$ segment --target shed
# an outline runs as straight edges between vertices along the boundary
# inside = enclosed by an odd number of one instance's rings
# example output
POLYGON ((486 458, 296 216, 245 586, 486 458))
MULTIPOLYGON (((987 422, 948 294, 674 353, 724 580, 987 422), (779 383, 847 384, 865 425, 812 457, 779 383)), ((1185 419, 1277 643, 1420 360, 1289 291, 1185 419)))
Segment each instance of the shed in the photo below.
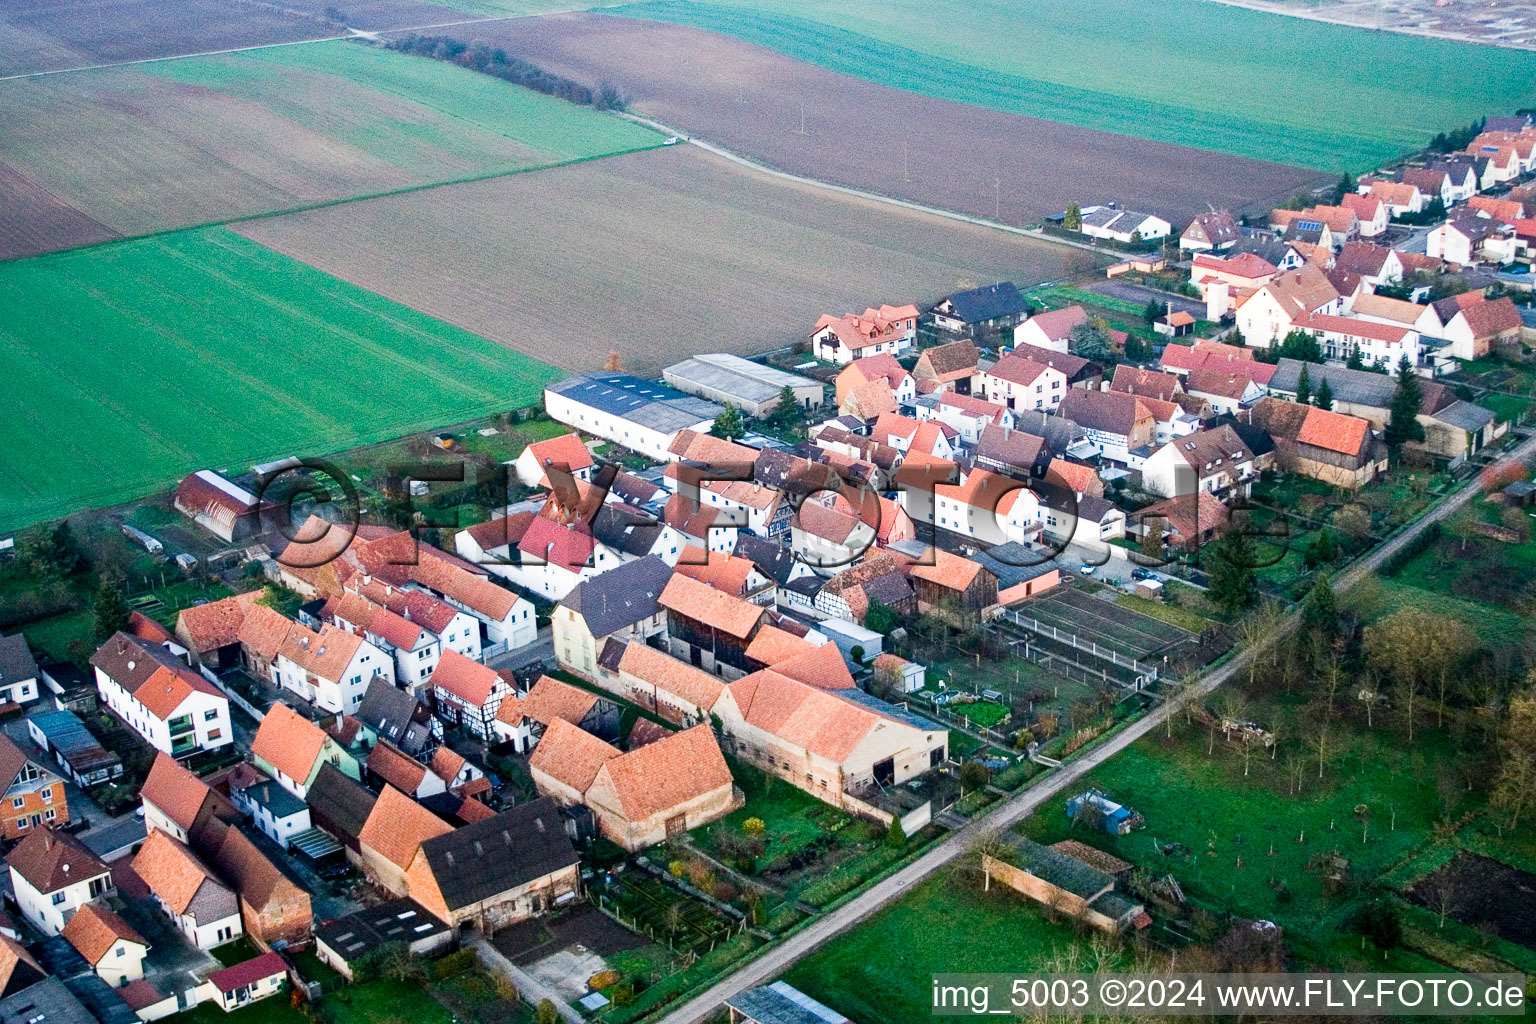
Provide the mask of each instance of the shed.
POLYGON ((816 628, 830 638, 847 660, 853 660, 852 649, 859 646, 865 662, 883 653, 884 635, 847 620, 839 618, 829 618, 818 622, 816 628))
POLYGON ((107 783, 123 775, 123 766, 119 756, 106 750, 76 715, 66 710, 48 710, 31 715, 26 720, 29 735, 40 748, 52 754, 57 762, 81 788, 89 788, 107 783))
POLYGON ((1142 580, 1137 582, 1136 591, 1137 596, 1152 600, 1163 600, 1164 586, 1160 580, 1142 580))

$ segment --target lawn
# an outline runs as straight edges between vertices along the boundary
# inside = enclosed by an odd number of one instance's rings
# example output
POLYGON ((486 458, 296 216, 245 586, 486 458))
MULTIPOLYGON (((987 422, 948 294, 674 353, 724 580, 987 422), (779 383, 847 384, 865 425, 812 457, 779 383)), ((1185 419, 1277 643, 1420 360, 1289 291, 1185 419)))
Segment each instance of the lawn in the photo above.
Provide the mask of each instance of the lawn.
POLYGON ((1283 749, 1275 761, 1260 747, 1251 754, 1246 777, 1241 751, 1217 735, 1213 753, 1203 730, 1167 742, 1160 732, 1128 749, 1083 781, 1146 815, 1146 829, 1118 837, 1073 827, 1064 814, 1064 797, 1042 808, 1023 828, 1041 843, 1076 837, 1159 875, 1173 873, 1191 900, 1209 911, 1277 921, 1301 961, 1341 966, 1359 942, 1340 941, 1339 928, 1356 900, 1352 884, 1336 887, 1323 876, 1322 859, 1334 852, 1347 859, 1349 879, 1369 882, 1427 843, 1442 811, 1434 786, 1426 784, 1443 760, 1456 756, 1444 734, 1425 728, 1409 747, 1395 730, 1368 731, 1337 724, 1322 780, 1314 751, 1309 754, 1297 731, 1304 726, 1279 708, 1268 706, 1248 712, 1263 726, 1278 728, 1283 749), (1302 781, 1299 795, 1289 792, 1297 770, 1302 781), (1184 846, 1164 856, 1160 843, 1184 846), (1291 757, 1307 757, 1298 767, 1291 757))
POLYGON ((86 506, 121 502, 170 485, 189 470, 204 467, 241 471, 252 463, 294 454, 319 455, 538 402, 543 385, 559 375, 551 367, 333 278, 221 228, 179 233, 0 266, 0 306, 8 311, 0 332, 0 374, 14 400, 0 436, 0 529, 9 529, 86 506))
POLYGON ((1155 618, 1196 634, 1201 633, 1217 623, 1187 608, 1130 594, 1125 594, 1116 599, 1116 604, 1135 612, 1155 618))
POLYGON ((28 231, 0 231, 0 257, 27 256, 81 242, 71 227, 82 215, 109 232, 130 236, 452 181, 496 175, 660 145, 661 136, 639 125, 453 65, 349 42, 330 40, 0 83, 0 118, 9 128, 0 146, 0 172, 11 171, 59 205, 46 215, 8 190, 0 204, 0 219, 28 217, 28 231), (48 235, 49 217, 60 225, 58 237, 48 235), (71 132, 53 130, 67 120, 71 132))
POLYGON ((1306 21, 1193 0, 1169 0, 1155 5, 1126 0, 1038 0, 1024 9, 1008 0, 841 0, 786 0, 770 5, 754 0, 705 3, 662 0, 619 8, 623 14, 713 29, 837 71, 914 92, 1110 132, 1332 171, 1360 170, 1488 113, 1512 111, 1527 101, 1536 54, 1306 21))
POLYGON ((931 974, 942 972, 999 972, 1043 969, 1054 952, 1083 944, 1070 929, 1048 923, 1034 904, 1001 886, 982 893, 979 873, 957 868, 939 874, 849 932, 831 941, 794 967, 783 979, 860 1024, 909 1024, 931 1018, 931 974))

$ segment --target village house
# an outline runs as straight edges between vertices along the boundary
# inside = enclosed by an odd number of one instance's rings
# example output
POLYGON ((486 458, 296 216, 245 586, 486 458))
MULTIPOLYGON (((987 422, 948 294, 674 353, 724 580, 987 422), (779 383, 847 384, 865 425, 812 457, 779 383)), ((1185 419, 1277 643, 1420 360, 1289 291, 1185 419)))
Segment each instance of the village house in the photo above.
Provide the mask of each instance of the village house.
POLYGON ((554 802, 541 798, 461 827, 420 840, 403 874, 409 896, 444 923, 463 929, 473 927, 486 936, 498 929, 548 912, 580 898, 580 862, 554 802))
POLYGON ((550 469, 590 483, 595 465, 590 451, 575 432, 528 444, 513 464, 517 478, 522 485, 531 488, 546 488, 550 486, 548 473, 550 469))
POLYGON ((919 396, 947 390, 964 396, 980 390, 979 355, 975 344, 968 340, 962 340, 923 350, 912 372, 919 396))
POLYGON ((1025 345, 1060 353, 1069 353, 1071 332, 1074 328, 1088 324, 1089 320, 1085 309, 1078 304, 1057 310, 1038 312, 1015 328, 1013 338, 1016 347, 1025 345))
POLYGON ((1395 250, 1364 242, 1353 242, 1345 245, 1335 258, 1335 269, 1342 270, 1358 275, 1372 288, 1395 284, 1402 280, 1404 272, 1402 261, 1395 250))
POLYGON ((861 419, 870 419, 884 408, 867 413, 845 407, 856 399, 861 403, 867 401, 868 393, 865 389, 882 384, 897 404, 912 401, 916 396, 916 383, 911 374, 889 353, 860 358, 850 363, 838 373, 834 384, 839 413, 851 413, 861 419))
POLYGON ((1411 367, 1418 367, 1425 360, 1419 333, 1401 325, 1387 324, 1351 317, 1314 314, 1296 320, 1295 328, 1317 338, 1325 359, 1345 362, 1355 353, 1367 365, 1380 365, 1395 375, 1402 359, 1406 358, 1411 367))
POLYGON ((1450 343, 1450 353, 1457 359, 1469 360, 1482 359, 1501 346, 1517 341, 1521 335, 1522 323, 1519 312, 1509 297, 1477 302, 1459 309, 1446 323, 1441 335, 1450 343))
POLYGON ((997 578, 997 603, 1005 607, 1031 598, 1061 584, 1061 570, 1054 564, 1049 551, 1036 551, 1016 542, 1008 542, 977 553, 969 558, 997 578))
POLYGON ((935 524, 941 529, 966 536, 988 545, 1015 542, 1026 543, 1036 539, 1040 531, 1040 507, 1038 497, 1020 481, 982 469, 974 469, 966 473, 960 484, 940 484, 935 487, 935 524))
POLYGON ((281 991, 288 974, 288 964, 279 953, 269 952, 212 973, 198 991, 227 1013, 247 1006, 256 1001, 276 995, 281 991))
POLYGON ((974 340, 981 339, 984 343, 992 335, 1011 330, 1030 312, 1030 307, 1016 286, 1010 281, 1004 281, 996 284, 955 293, 942 300, 930 311, 934 325, 938 330, 955 334, 974 340))
POLYGON ((447 783, 424 765, 387 741, 380 741, 369 754, 364 764, 370 783, 378 787, 388 785, 417 800, 424 800, 430 797, 447 792, 447 783))
POLYGON ((395 680, 395 659, 374 644, 335 625, 325 623, 316 631, 296 622, 290 624, 287 634, 275 652, 268 675, 271 681, 295 694, 321 711, 333 714, 354 714, 372 678, 379 676, 391 682, 395 680))
POLYGON ((943 550, 932 549, 932 555, 919 560, 909 568, 920 614, 932 615, 962 626, 976 623, 987 610, 997 604, 998 579, 978 563, 943 550))
POLYGON ((108 708, 156 749, 180 758, 225 746, 233 741, 228 700, 223 693, 162 646, 119 631, 106 641, 91 657, 99 694, 108 708))
POLYGON ((359 848, 354 862, 373 880, 396 895, 411 895, 406 875, 424 841, 453 831, 452 827, 421 804, 389 785, 384 785, 359 833, 359 848))
POLYGON ((276 947, 297 950, 307 947, 311 936, 312 913, 309 893, 277 868, 236 825, 215 820, 195 841, 196 847, 232 887, 238 899, 242 924, 246 934, 260 949, 276 947))
POLYGON ((240 543, 261 534, 257 497, 213 471, 205 469, 190 474, 179 483, 173 495, 173 508, 226 543, 240 543))
POLYGON ((253 824, 281 848, 287 850, 296 838, 305 835, 313 826, 309 807, 274 780, 258 777, 248 785, 231 787, 230 798, 237 808, 250 817, 253 824))
POLYGON ((14 634, 9 636, 0 636, 0 708, 10 705, 21 705, 36 699, 39 694, 38 684, 40 676, 37 665, 23 634, 14 634))
POLYGON ((934 420, 954 430, 962 442, 973 446, 987 426, 994 425, 1010 428, 1014 425, 1012 412, 1004 405, 976 396, 965 396, 944 392, 936 395, 925 396, 923 400, 913 403, 914 416, 920 421, 934 420))
POLYGON ((1513 261, 1517 247, 1514 229, 1492 217, 1480 212, 1469 212, 1434 227, 1429 233, 1426 242, 1426 255, 1440 258, 1451 264, 1469 266, 1481 262, 1505 264, 1513 261))
POLYGON ((1087 430, 1087 440, 1095 453, 1113 461, 1127 462, 1130 451, 1152 444, 1157 426, 1157 420, 1146 401, 1133 395, 1113 391, 1093 392, 1072 389, 1060 405, 1058 412, 1087 430))
POLYGON ((410 693, 376 677, 367 690, 355 716, 359 728, 358 737, 362 747, 370 747, 382 741, 389 741, 412 757, 429 753, 432 746, 441 740, 442 726, 427 706, 410 693))
POLYGON ((1111 203, 1107 205, 1095 205, 1082 208, 1080 233, 1090 237, 1113 240, 1125 244, 1155 241, 1170 235, 1173 227, 1168 221, 1154 215, 1122 209, 1111 203))
MULTIPOLYGON (((414 621, 376 604, 359 594, 349 591, 336 601, 329 614, 333 624, 348 632, 363 638, 366 642, 394 659, 394 679, 412 688, 421 686, 432 671, 441 655, 442 645, 436 634, 414 621)), ((390 682, 381 676, 370 677, 364 693, 375 679, 390 682)))
POLYGON ((308 790, 307 799, 313 825, 341 843, 345 850, 347 859, 360 866, 362 862, 360 835, 376 801, 375 796, 358 781, 347 776, 332 764, 326 762, 308 790))
POLYGON ((1230 210, 1217 210, 1196 215, 1180 235, 1179 246, 1184 252, 1203 253, 1224 251, 1231 248, 1241 236, 1240 229, 1230 210))
POLYGON ((1366 179, 1360 183, 1360 188, 1368 190, 1366 194, 1378 199, 1386 206, 1389 216, 1394 219, 1410 216, 1420 213, 1431 200, 1412 181, 1388 181, 1377 179, 1366 179))
POLYGON ((733 678, 752 670, 746 656, 746 648, 758 627, 767 620, 768 612, 763 608, 721 593, 706 585, 683 576, 674 575, 662 592, 660 603, 668 613, 667 647, 673 656, 722 677, 733 678))
POLYGON ((658 600, 673 574, 673 569, 657 557, 649 556, 621 566, 583 582, 566 595, 552 613, 551 624, 555 653, 563 667, 588 680, 598 677, 598 657, 608 639, 637 640, 643 643, 666 632, 666 615, 658 600))
POLYGON ((880 813, 868 803, 881 786, 888 788, 918 777, 945 762, 948 733, 943 727, 879 700, 856 688, 828 690, 808 685, 772 669, 763 669, 728 685, 713 709, 722 722, 726 750, 832 805, 889 822, 890 812, 880 813))
POLYGON ((215 818, 232 821, 239 818, 239 809, 232 802, 164 752, 158 754, 140 791, 145 829, 163 831, 179 841, 191 844, 196 836, 215 818))
POLYGON ((78 909, 65 925, 61 934, 80 954, 96 975, 114 989, 143 977, 143 961, 149 949, 149 943, 119 915, 107 908, 93 904, 86 904, 78 909))
POLYGON ((158 908, 196 948, 207 950, 241 936, 243 929, 238 898, 207 866, 184 845, 163 832, 155 831, 150 833, 132 860, 132 870, 149 890, 158 908))
POLYGON ((1277 468, 1322 480, 1334 486, 1356 489, 1368 483, 1389 467, 1386 444, 1372 431, 1368 422, 1356 417, 1266 397, 1244 412, 1245 419, 1269 433, 1275 442, 1277 468))
POLYGON ((64 780, 25 752, 5 735, 0 734, 0 778, 6 781, 0 804, 5 816, 0 819, 0 835, 7 841, 23 837, 31 831, 69 823, 70 813, 64 780))
POLYGON ((1257 382, 1242 372, 1229 372, 1214 368, 1192 370, 1184 377, 1184 387, 1189 398, 1205 401, 1215 414, 1230 413, 1247 406, 1264 395, 1264 390, 1257 382))
POLYGON ((13 895, 24 919, 45 936, 60 935, 71 917, 84 905, 115 892, 108 866, 72 835, 49 828, 37 828, 15 845, 6 856, 13 895))
POLYGON ((1224 257, 1203 254, 1195 255, 1191 265, 1190 280, 1207 303, 1207 319, 1218 322, 1234 306, 1236 297, 1246 298, 1271 281, 1281 270, 1262 257, 1251 253, 1242 253, 1224 257))
POLYGON ((1212 542, 1230 521, 1230 512, 1218 497, 1210 492, 1202 490, 1197 492, 1180 494, 1140 509, 1132 515, 1138 529, 1144 534, 1156 523, 1163 529, 1162 540, 1165 551, 1176 551, 1191 553, 1212 542))
POLYGON ((627 850, 636 853, 719 819, 739 806, 731 775, 710 725, 702 724, 674 733, 626 753, 588 737, 577 727, 560 720, 553 724, 528 765, 539 792, 562 804, 582 803, 592 809, 600 834, 627 850))
MULTIPOLYGON (((815 611, 823 615, 862 625, 873 602, 878 601, 901 616, 915 615, 917 610, 915 594, 905 571, 905 565, 886 552, 877 552, 839 573, 827 582, 815 596, 815 611)), ((763 652, 763 646, 784 638, 783 630, 765 626, 748 649, 748 655, 762 667, 772 666, 783 660, 782 656, 766 657, 763 652)), ((797 637, 793 648, 797 651, 805 647, 805 641, 797 637)))
POLYGON ((1342 301, 1338 292, 1322 270, 1309 264, 1296 270, 1286 272, 1263 286, 1237 310, 1237 324, 1246 343, 1257 348, 1267 348, 1281 341, 1293 328, 1297 321, 1315 313, 1334 315, 1342 314, 1342 301))
POLYGON ((815 570, 830 570, 851 563, 876 544, 876 529, 854 512, 811 500, 802 503, 792 523, 791 548, 798 559, 815 570))
MULTIPOLYGON (((873 356, 887 355, 893 357, 910 349, 915 340, 918 311, 914 305, 893 306, 883 305, 877 309, 868 307, 863 314, 823 315, 817 322, 810 336, 811 354, 817 358, 837 364, 845 364, 873 356)), ((839 391, 839 403, 843 399, 839 391)))
POLYGON ((1360 239, 1376 238, 1385 233, 1391 219, 1387 204, 1378 196, 1356 193, 1349 193, 1342 197, 1341 205, 1355 213, 1358 223, 1358 235, 1360 239))
POLYGON ((1167 497, 1204 492, 1226 499, 1229 495, 1246 497, 1259 474, 1273 463, 1272 452, 1256 453, 1230 424, 1222 424, 1168 442, 1151 455, 1143 465, 1143 486, 1150 492, 1167 497))
POLYGON ((1416 332, 1423 338, 1439 338, 1444 327, 1432 305, 1423 305, 1376 294, 1364 294, 1356 298, 1351 314, 1353 318, 1385 325, 1400 327, 1416 332))
POLYGON ((524 753, 534 748, 548 727, 556 720, 563 720, 601 738, 618 740, 619 730, 619 706, 589 691, 542 675, 524 696, 510 695, 501 705, 494 727, 498 741, 511 743, 517 752, 524 753))
POLYGON ((1017 408, 1054 412, 1069 389, 1066 373, 1016 353, 1009 353, 981 375, 987 401, 1011 411, 1017 408))
POLYGON ((123 762, 117 754, 106 750, 95 736, 89 732, 80 718, 71 711, 57 709, 34 712, 26 717, 28 735, 44 753, 51 753, 57 766, 80 788, 88 789, 107 784, 123 776, 123 762))
POLYGON ((543 404, 549 417, 583 432, 609 440, 657 462, 673 461, 668 448, 679 431, 687 429, 708 433, 723 408, 711 402, 685 394, 669 386, 622 373, 583 373, 546 387, 543 404))
POLYGON ((258 729, 251 746, 251 753, 256 766, 301 800, 305 800, 309 788, 327 763, 354 779, 361 777, 358 762, 335 738, 282 703, 275 703, 269 708, 258 729))
POLYGON ((493 723, 502 702, 513 690, 506 678, 486 666, 451 652, 446 652, 430 679, 437 715, 449 725, 458 725, 477 736, 488 739, 494 732, 493 723))

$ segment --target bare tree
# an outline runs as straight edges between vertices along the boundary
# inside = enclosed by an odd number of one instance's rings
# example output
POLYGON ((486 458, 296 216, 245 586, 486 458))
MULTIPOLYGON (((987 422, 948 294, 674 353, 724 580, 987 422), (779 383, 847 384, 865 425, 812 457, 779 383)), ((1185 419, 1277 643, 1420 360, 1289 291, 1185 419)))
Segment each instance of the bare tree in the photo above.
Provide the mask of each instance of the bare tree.
POLYGON ((1327 723, 1322 723, 1315 727, 1309 739, 1309 744, 1316 753, 1318 764, 1318 778, 1322 780, 1328 756, 1332 749, 1330 731, 1327 723))

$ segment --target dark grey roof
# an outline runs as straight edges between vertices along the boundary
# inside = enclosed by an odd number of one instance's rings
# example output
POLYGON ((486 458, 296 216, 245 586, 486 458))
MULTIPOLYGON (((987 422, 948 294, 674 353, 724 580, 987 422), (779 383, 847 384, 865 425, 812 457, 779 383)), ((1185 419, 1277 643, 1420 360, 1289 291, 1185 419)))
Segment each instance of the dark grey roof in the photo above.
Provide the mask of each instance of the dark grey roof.
POLYGON ((981 565, 997 577, 999 590, 1015 586, 1047 574, 1056 569, 1050 552, 1036 552, 1017 542, 1012 541, 969 556, 971 560, 981 565))
POLYGON ((727 1000, 726 1005, 756 1024, 850 1024, 847 1017, 818 1002, 784 982, 779 981, 767 986, 747 990, 727 1000))
POLYGON ((759 571, 780 585, 786 584, 793 574, 797 561, 792 552, 773 541, 739 530, 733 554, 749 559, 759 571))
MULTIPOLYGON (((1282 357, 1267 387, 1270 393, 1295 394, 1302 368, 1306 367, 1310 386, 1314 394, 1323 380, 1327 379, 1334 398, 1338 402, 1383 409, 1388 408, 1397 389, 1396 377, 1364 370, 1353 370, 1346 367, 1312 363, 1282 357)), ((1431 415, 1455 402, 1454 394, 1442 383, 1425 380, 1420 383, 1422 396, 1421 411, 1431 415)))
POLYGON ((878 600, 888 607, 892 607, 913 597, 914 591, 907 576, 899 571, 892 571, 873 578, 863 583, 862 588, 867 597, 878 600))
POLYGON ((0 637, 0 685, 9 685, 14 683, 37 678, 37 665, 23 634, 0 637))
POLYGON ((578 863, 579 859, 552 799, 544 797, 421 843, 421 850, 450 911, 490 899, 578 863))
POLYGON ((891 704, 858 688, 826 691, 834 695, 880 715, 924 731, 943 731, 946 727, 899 706, 891 704))
POLYGON ((1091 898, 1114 885, 1112 876, 1063 852, 1022 838, 1015 846, 1011 856, 1004 857, 1031 874, 1059 888, 1085 899, 1091 898))
POLYGON ((161 666, 184 670, 188 666, 162 645, 120 631, 104 642, 90 658, 90 664, 100 669, 110 678, 132 693, 161 666))
POLYGON ((73 770, 82 775, 120 763, 120 757, 106 750, 76 715, 66 710, 46 710, 29 715, 28 721, 35 724, 46 738, 50 746, 63 756, 73 770))
MULTIPOLYGON (((138 1015, 106 981, 90 970, 65 980, 64 985, 70 992, 100 1024, 140 1024, 138 1015)), ((50 1018, 37 1024, 52 1024, 54 1018, 50 1018)))
POLYGON ((397 942, 409 944, 443 934, 451 929, 415 901, 405 896, 380 905, 317 924, 313 933, 345 961, 351 962, 356 958, 389 943, 397 942))
POLYGON ((0 1024, 90 1024, 98 1023, 83 1003, 57 978, 47 978, 19 990, 0 1000, 0 1024))
POLYGON ((966 324, 981 323, 1001 317, 1029 313, 1030 307, 1016 286, 1012 281, 1004 281, 993 285, 952 294, 946 300, 951 308, 953 317, 966 324))
POLYGON ((199 927, 205 926, 240 913, 239 904, 234 892, 214 877, 209 876, 204 878, 192 898, 184 909, 183 914, 194 919, 199 927))
POLYGON ((1446 424, 1472 432, 1480 431, 1495 419, 1494 412, 1484 407, 1465 401, 1458 401, 1433 414, 1435 419, 1446 424))
POLYGON ((621 471, 615 475, 610 485, 609 492, 629 504, 643 505, 652 500, 662 488, 657 484, 633 473, 621 471))
POLYGON ((246 788, 246 795, 251 802, 263 806, 274 818, 281 819, 306 811, 307 805, 274 780, 269 779, 246 788))
POLYGON ((1086 436, 1086 430, 1078 423, 1064 416, 1035 411, 1015 411, 1014 416, 1014 429, 1044 438, 1053 452, 1064 453, 1075 443, 1086 436))
POLYGON ((693 427, 701 422, 712 420, 723 411, 722 407, 683 393, 664 384, 620 373, 590 373, 575 376, 549 386, 548 390, 602 412, 663 432, 674 431, 693 427))
POLYGON ((1531 126, 1533 122, 1532 114, 1521 114, 1510 116, 1489 116, 1484 119, 1483 131, 1519 131, 1531 126))
POLYGON ((674 572, 657 556, 647 555, 585 580, 570 592, 559 604, 582 616, 593 637, 602 637, 655 615, 659 609, 659 596, 674 572))
POLYGON ((389 741, 413 756, 424 747, 431 737, 430 712, 410 694, 391 683, 382 676, 375 676, 369 685, 355 715, 357 719, 380 737, 389 741))
POLYGON ((376 798, 358 782, 347 776, 328 761, 321 769, 306 794, 306 799, 316 820, 316 824, 339 832, 338 838, 357 839, 372 809, 376 798))
POLYGON ((596 540, 621 553, 639 558, 648 554, 660 534, 661 524, 655 519, 630 507, 616 503, 605 503, 595 513, 590 525, 591 533, 596 540))

